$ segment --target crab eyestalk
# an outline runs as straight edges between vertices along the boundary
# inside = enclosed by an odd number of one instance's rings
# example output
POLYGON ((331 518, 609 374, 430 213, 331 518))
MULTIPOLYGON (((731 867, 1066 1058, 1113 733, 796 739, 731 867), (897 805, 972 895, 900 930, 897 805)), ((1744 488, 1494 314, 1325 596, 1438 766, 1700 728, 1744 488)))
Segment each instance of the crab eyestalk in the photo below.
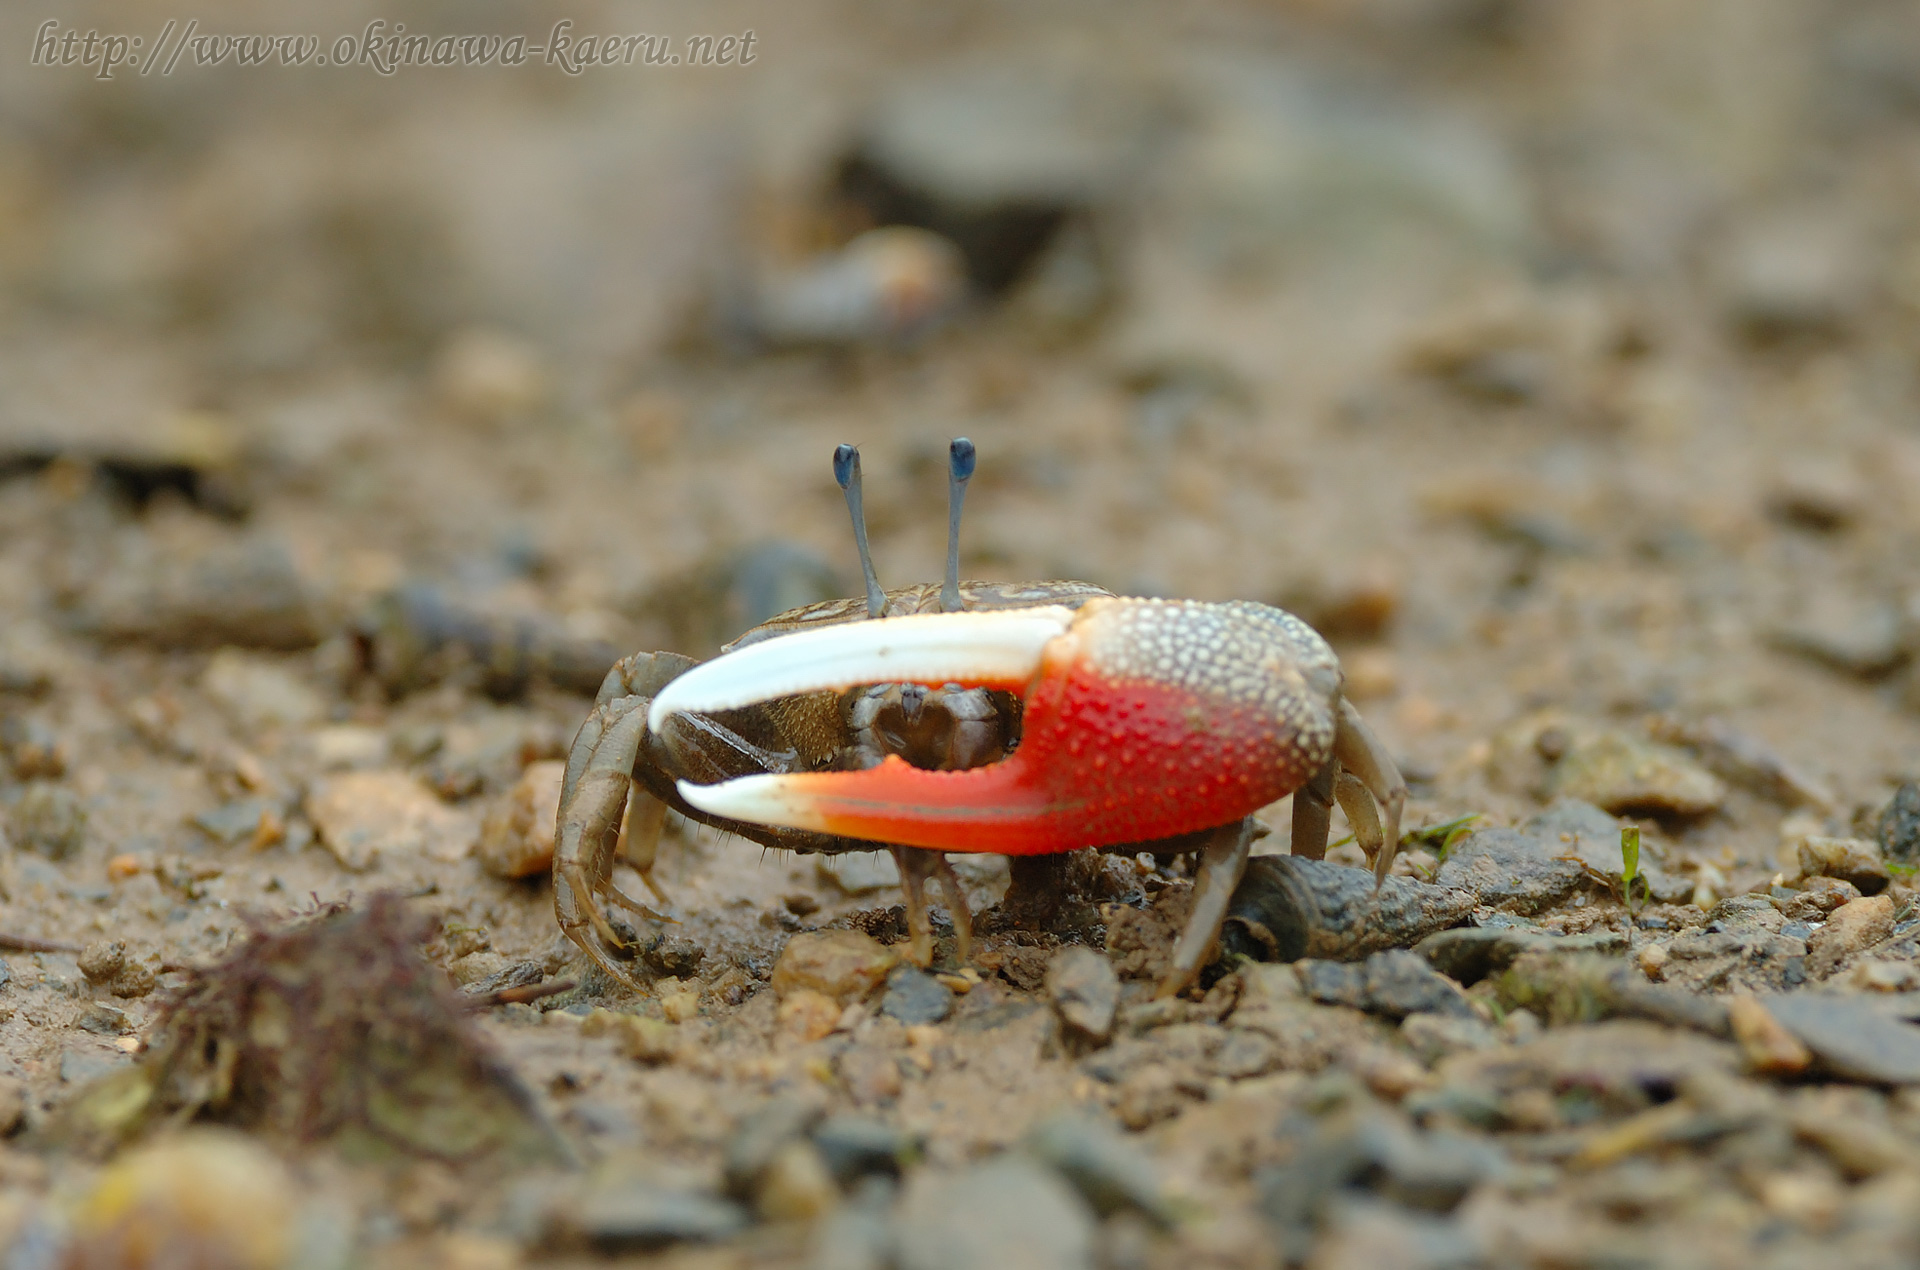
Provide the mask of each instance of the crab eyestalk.
POLYGON ((959 611, 964 607, 959 590, 959 533, 966 487, 975 469, 977 455, 975 446, 969 438, 961 437, 951 441, 949 461, 949 535, 946 571, 941 594, 941 610, 946 613, 959 611))
POLYGON ((854 445, 843 443, 836 448, 833 458, 833 468, 836 481, 844 492, 864 579, 869 616, 877 618, 883 615, 887 603, 872 562, 863 506, 863 494, 859 450, 854 445))
POLYGON ((945 851, 1039 854, 1163 838, 1233 822, 1292 791, 1326 763, 1334 745, 1339 668, 1326 643, 1295 617, 1262 605, 1095 598, 1076 611, 1058 607, 920 615, 801 633, 750 646, 704 664, 668 685, 651 704, 650 727, 657 732, 675 712, 711 712, 802 693, 886 682, 965 685, 1018 691, 1023 699, 1022 738, 1009 758, 985 766, 945 773, 916 769, 894 755, 869 770, 749 776, 712 785, 678 784, 680 795, 702 811, 732 819, 945 851))

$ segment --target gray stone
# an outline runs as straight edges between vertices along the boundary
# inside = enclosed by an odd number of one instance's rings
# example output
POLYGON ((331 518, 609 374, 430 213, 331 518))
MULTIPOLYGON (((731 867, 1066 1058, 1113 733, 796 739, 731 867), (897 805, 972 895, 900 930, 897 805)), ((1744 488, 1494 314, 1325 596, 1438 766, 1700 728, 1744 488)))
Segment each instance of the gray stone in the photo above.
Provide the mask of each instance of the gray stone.
POLYGON ((1444 1132, 1423 1134, 1385 1112, 1364 1109, 1328 1119, 1286 1165, 1266 1170, 1257 1178, 1261 1208, 1277 1231, 1288 1259, 1302 1259, 1313 1246, 1316 1233, 1342 1200, 1371 1193, 1401 1206, 1438 1214, 1451 1212, 1475 1186, 1498 1177, 1506 1167, 1500 1150, 1461 1135, 1444 1132))
POLYGON ((78 1085, 87 1083, 107 1074, 131 1060, 125 1055, 88 1046, 72 1046, 62 1052, 59 1064, 60 1079, 65 1083, 78 1085))
POLYGON ((1112 1035, 1120 988, 1117 974, 1105 955, 1083 946, 1072 946, 1056 955, 1047 969, 1046 986, 1066 1038, 1073 1044, 1096 1045, 1105 1043, 1112 1035))
POLYGON ((880 1008, 882 1013, 910 1026, 938 1023, 946 1018, 953 1008, 953 992, 932 975, 912 967, 901 967, 890 974, 880 1008))
POLYGON ((757 1191, 761 1179, 782 1147, 794 1140, 804 1137, 821 1116, 820 1108, 814 1103, 795 1098, 776 1098, 742 1119, 728 1139, 724 1151, 723 1162, 725 1190, 731 1197, 749 1201, 757 1191))
POLYGON ((576 1204, 556 1214, 556 1223, 600 1252, 617 1253, 650 1250, 682 1242, 705 1242, 728 1238, 744 1230, 750 1221, 746 1210, 739 1205, 712 1195, 662 1186, 640 1179, 620 1179, 589 1190, 576 1204))
POLYGON ((126 1012, 114 1006, 96 1002, 85 1011, 77 1021, 77 1025, 84 1030, 100 1035, 117 1036, 129 1034, 135 1029, 126 1012))
POLYGON ((1582 800, 1614 814, 1644 814, 1685 818, 1703 815, 1720 807, 1727 793, 1724 783, 1681 750, 1623 732, 1607 731, 1574 741, 1572 748, 1556 763, 1548 782, 1552 794, 1582 800))
POLYGON ((1052 1169, 1018 1154, 1007 1154, 955 1174, 919 1173, 913 1180, 896 1216, 896 1263, 900 1270, 1090 1270, 1094 1263, 1095 1217, 1079 1194, 1052 1169))
POLYGON ((1169 1226, 1174 1218, 1153 1163, 1124 1135, 1108 1125, 1076 1113, 1061 1113, 1041 1122, 1028 1132, 1021 1144, 1028 1154, 1052 1167, 1071 1183, 1102 1217, 1125 1211, 1139 1212, 1159 1224, 1169 1226))
POLYGON ((1510 966, 1522 954, 1529 951, 1577 953, 1614 953, 1626 950, 1626 936, 1614 931, 1598 931, 1576 936, 1560 936, 1514 927, 1466 927, 1438 932, 1422 940, 1414 950, 1438 971, 1458 983, 1469 986, 1510 966))
POLYGON ((890 1270, 892 1262, 893 1232, 889 1217, 896 1190, 896 1184, 890 1178, 870 1176, 861 1180, 844 1203, 816 1223, 806 1262, 811 1270, 890 1270))
POLYGON ((1295 963, 1295 970, 1308 997, 1323 1004, 1343 1005, 1358 1009, 1365 1008, 1368 998, 1366 975, 1362 965, 1327 961, 1306 960, 1295 963))
POLYGON ((1900 787, 1878 820, 1876 836, 1886 858, 1908 866, 1920 864, 1920 783, 1910 781, 1900 787))
POLYGON ((852 1114, 839 1114, 823 1120, 812 1131, 812 1142, 839 1183, 845 1188, 862 1178, 877 1175, 898 1177, 919 1152, 919 1140, 899 1128, 877 1120, 852 1114))
POLYGON ((1494 827, 1474 831, 1451 849, 1435 880, 1441 886, 1463 889, 1477 895, 1482 904, 1522 914, 1535 914, 1560 904, 1585 883, 1587 874, 1576 860, 1562 858, 1557 843, 1550 845, 1542 838, 1514 829, 1494 827))
MULTIPOLYGON (((1575 859, 1593 875, 1608 878, 1615 886, 1624 888, 1624 863, 1621 841, 1623 822, 1593 804, 1574 798, 1562 797, 1524 826, 1525 831, 1543 840, 1551 852, 1575 859)), ((1645 882, 1646 894, 1661 903, 1680 903, 1690 898, 1695 886, 1690 879, 1665 871, 1651 856, 1651 844, 1642 843, 1637 876, 1645 882)))
POLYGON ((1802 991, 1764 998, 1766 1010, 1813 1052, 1819 1069, 1843 1079, 1890 1085, 1920 1083, 1920 1029, 1890 1017, 1869 999, 1802 991))
POLYGON ((1420 955, 1404 950, 1392 950, 1374 955, 1364 965, 1366 977, 1366 1008, 1372 1012, 1398 1018, 1417 1013, 1431 1012, 1464 1018, 1476 1017, 1465 995, 1454 982, 1437 972, 1420 955))

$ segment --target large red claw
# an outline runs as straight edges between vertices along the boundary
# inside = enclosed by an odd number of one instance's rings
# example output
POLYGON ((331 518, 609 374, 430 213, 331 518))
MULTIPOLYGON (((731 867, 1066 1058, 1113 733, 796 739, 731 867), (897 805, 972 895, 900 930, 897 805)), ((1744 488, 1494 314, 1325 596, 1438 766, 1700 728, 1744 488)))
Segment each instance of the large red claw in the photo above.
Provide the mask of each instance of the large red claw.
POLYGON ((1010 757, 992 765, 948 773, 915 769, 896 756, 864 771, 749 776, 713 785, 678 784, 682 797, 699 809, 731 819, 947 851, 1037 854, 1161 838, 1234 821, 1296 789, 1327 761, 1333 744, 1340 674, 1335 656, 1317 634, 1290 614, 1260 604, 1094 598, 1075 611, 1052 607, 994 612, 919 615, 825 627, 755 644, 697 667, 666 686, 651 706, 650 725, 657 730, 672 713, 723 710, 796 693, 883 682, 952 683, 1020 690, 1025 700, 1021 740, 1010 757))

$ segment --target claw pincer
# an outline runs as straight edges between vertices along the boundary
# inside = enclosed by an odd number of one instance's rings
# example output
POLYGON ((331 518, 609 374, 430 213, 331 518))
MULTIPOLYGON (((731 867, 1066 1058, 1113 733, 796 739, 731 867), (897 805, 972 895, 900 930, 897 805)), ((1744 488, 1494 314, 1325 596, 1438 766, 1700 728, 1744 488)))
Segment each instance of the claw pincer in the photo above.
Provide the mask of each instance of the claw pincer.
POLYGON ((1012 611, 925 614, 849 624, 754 644, 694 668, 667 686, 651 704, 649 725, 657 733, 681 713, 706 713, 802 693, 881 683, 959 684, 1017 691, 1023 704, 1018 746, 1001 762, 960 771, 919 770, 895 755, 867 770, 754 775, 708 785, 679 781, 680 796, 702 811, 736 820, 945 851, 1042 854, 1164 838, 1234 822, 1297 789, 1326 765, 1335 745, 1341 675, 1336 657, 1319 636, 1291 614, 1257 603, 1095 598, 1075 610, 1053 605, 1012 611))

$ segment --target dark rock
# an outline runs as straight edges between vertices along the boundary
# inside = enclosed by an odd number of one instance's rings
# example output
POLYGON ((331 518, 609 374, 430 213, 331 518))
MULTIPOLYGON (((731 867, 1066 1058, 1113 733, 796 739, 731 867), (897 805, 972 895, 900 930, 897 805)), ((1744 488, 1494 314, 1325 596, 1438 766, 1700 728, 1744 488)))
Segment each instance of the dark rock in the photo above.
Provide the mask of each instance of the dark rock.
POLYGON ((1421 956, 1404 950, 1392 950, 1374 955, 1362 964, 1306 961, 1295 964, 1305 995, 1321 1003, 1349 1006, 1398 1019, 1407 1015, 1429 1011, 1467 1018, 1476 1017, 1462 990, 1452 981, 1434 970, 1421 956))
POLYGON ((1769 1013, 1813 1052, 1818 1067, 1835 1077, 1878 1084, 1895 1085, 1920 1083, 1920 1027, 1910 1026, 1887 1015, 1871 1001, 1856 997, 1804 992, 1770 996, 1763 1001, 1769 1013))
POLYGON ((1140 1212, 1160 1225, 1170 1225, 1174 1217, 1153 1164, 1127 1137, 1107 1125, 1078 1114, 1064 1113, 1048 1118, 1029 1131, 1022 1144, 1027 1153, 1052 1167, 1070 1182, 1103 1218, 1124 1211, 1140 1212))
POLYGON ((1234 893, 1221 941, 1225 950, 1259 960, 1286 962, 1309 958, 1336 961, 1358 960, 1384 949, 1409 946, 1428 934, 1465 921, 1475 902, 1470 893, 1393 876, 1377 887, 1371 871, 1288 856, 1260 856, 1249 861, 1245 875, 1234 893))
POLYGON ((554 1225, 561 1231, 604 1253, 645 1251, 683 1242, 705 1242, 728 1238, 744 1230, 750 1222, 745 1208, 715 1196, 660 1186, 642 1179, 622 1179, 590 1189, 577 1203, 556 1213, 554 1225))
POLYGON ((890 974, 880 1008, 882 1013, 910 1026, 938 1023, 946 1018, 953 1008, 953 993, 937 979, 923 971, 910 967, 901 967, 890 974))
POLYGON ((1886 858, 1907 866, 1920 865, 1920 783, 1908 782, 1901 786, 1879 818, 1876 835, 1886 858))
POLYGON ((1289 1261, 1303 1259, 1313 1246, 1315 1236, 1343 1194, 1371 1192, 1398 1205, 1434 1213, 1451 1212, 1474 1187, 1499 1175, 1506 1166, 1499 1150, 1462 1136, 1446 1132, 1422 1133, 1379 1110, 1363 1109, 1330 1118, 1288 1164, 1267 1171, 1258 1178, 1262 1210, 1276 1228, 1289 1261))
POLYGON ((919 1141, 901 1129, 880 1121, 856 1115, 839 1114, 821 1121, 812 1131, 812 1142, 837 1181, 845 1188, 862 1178, 877 1175, 899 1177, 919 1151, 919 1141))
POLYGON ((1061 950, 1053 959, 1046 974, 1046 986, 1065 1037, 1071 1045, 1097 1046, 1111 1039, 1120 990, 1118 976, 1109 960, 1101 954, 1082 945, 1061 950))
POLYGON ((1466 1018, 1477 1017, 1465 995, 1455 983, 1437 972, 1420 956, 1404 949, 1375 954, 1365 962, 1367 1005, 1368 1010, 1398 1018, 1425 1011, 1466 1018))
POLYGON ((1364 1010, 1368 1000, 1367 975, 1362 965, 1312 960, 1296 962, 1296 971, 1307 996, 1319 1003, 1343 1005, 1364 1010))
POLYGON ((956 1174, 919 1173, 914 1179, 895 1217, 896 1263, 900 1270, 1090 1270, 1094 1263, 1095 1218, 1082 1197, 1053 1171, 1021 1155, 1006 1154, 956 1174))

